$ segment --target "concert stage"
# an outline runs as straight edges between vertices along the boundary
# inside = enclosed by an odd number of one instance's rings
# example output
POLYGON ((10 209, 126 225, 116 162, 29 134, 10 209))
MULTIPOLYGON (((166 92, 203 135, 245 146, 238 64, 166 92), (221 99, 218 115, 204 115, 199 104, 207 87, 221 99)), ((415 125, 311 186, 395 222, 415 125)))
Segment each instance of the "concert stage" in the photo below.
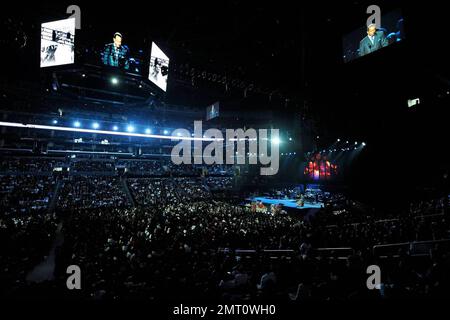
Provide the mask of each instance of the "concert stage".
POLYGON ((324 203, 309 203, 305 202, 303 207, 298 206, 295 199, 277 199, 262 197, 254 197, 249 199, 249 200, 254 201, 261 201, 264 205, 281 204, 283 207, 303 210, 304 209, 318 209, 322 207, 324 203))

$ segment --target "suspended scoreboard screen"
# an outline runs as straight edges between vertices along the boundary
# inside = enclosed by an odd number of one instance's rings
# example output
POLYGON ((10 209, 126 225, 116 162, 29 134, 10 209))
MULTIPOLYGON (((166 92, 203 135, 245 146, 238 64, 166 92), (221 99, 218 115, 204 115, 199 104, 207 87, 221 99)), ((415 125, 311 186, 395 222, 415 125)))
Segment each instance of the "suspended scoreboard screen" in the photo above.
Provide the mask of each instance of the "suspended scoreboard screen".
POLYGON ((148 79, 165 92, 167 88, 167 83, 169 63, 170 60, 164 52, 153 42, 152 43, 150 58, 149 71, 148 79))
POLYGON ((44 23, 41 24, 41 34, 40 57, 40 67, 47 67, 71 64, 75 63, 75 18, 69 18, 67 19, 44 23))
POLYGON ((371 25, 367 26, 363 25, 358 29, 350 33, 343 37, 343 59, 345 63, 367 55, 398 42, 402 41, 405 37, 404 26, 404 21, 401 10, 397 9, 381 16, 381 26, 371 25))

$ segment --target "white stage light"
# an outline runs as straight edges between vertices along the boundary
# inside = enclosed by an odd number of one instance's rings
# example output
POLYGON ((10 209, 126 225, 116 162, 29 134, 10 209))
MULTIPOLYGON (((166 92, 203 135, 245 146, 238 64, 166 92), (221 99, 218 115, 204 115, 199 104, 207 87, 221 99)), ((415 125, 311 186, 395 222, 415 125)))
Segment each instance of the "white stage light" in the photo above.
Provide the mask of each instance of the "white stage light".
POLYGON ((278 138, 274 138, 273 140, 272 138, 272 142, 276 145, 279 145, 281 142, 282 141, 278 138))

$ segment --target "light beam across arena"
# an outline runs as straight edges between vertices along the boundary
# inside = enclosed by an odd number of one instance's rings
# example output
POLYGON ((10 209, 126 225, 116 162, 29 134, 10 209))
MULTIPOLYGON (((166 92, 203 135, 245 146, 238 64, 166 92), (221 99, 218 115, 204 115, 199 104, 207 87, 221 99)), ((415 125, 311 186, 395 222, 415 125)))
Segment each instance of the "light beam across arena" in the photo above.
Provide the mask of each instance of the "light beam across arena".
POLYGON ((10 122, 0 122, 0 126, 9 127, 22 128, 35 129, 48 130, 63 131, 85 133, 92 133, 110 135, 125 136, 136 137, 149 138, 177 140, 203 141, 223 141, 223 138, 213 138, 191 137, 164 135, 148 134, 127 132, 100 130, 80 128, 53 126, 34 124, 26 124, 10 122))

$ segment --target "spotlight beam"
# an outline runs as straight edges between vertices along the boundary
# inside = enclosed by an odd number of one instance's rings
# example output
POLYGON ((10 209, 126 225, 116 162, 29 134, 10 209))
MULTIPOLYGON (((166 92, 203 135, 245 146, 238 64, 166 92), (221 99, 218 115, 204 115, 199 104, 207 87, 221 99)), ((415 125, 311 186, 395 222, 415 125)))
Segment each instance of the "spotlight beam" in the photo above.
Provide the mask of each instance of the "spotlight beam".
POLYGON ((172 136, 164 135, 146 134, 125 132, 102 130, 88 129, 80 128, 64 127, 43 125, 33 124, 26 124, 10 122, 0 122, 0 126, 8 127, 21 128, 35 129, 48 130, 63 131, 85 133, 90 133, 110 135, 123 136, 135 137, 150 138, 162 139, 173 140, 180 140, 203 141, 223 141, 223 138, 206 138, 188 137, 172 136))

